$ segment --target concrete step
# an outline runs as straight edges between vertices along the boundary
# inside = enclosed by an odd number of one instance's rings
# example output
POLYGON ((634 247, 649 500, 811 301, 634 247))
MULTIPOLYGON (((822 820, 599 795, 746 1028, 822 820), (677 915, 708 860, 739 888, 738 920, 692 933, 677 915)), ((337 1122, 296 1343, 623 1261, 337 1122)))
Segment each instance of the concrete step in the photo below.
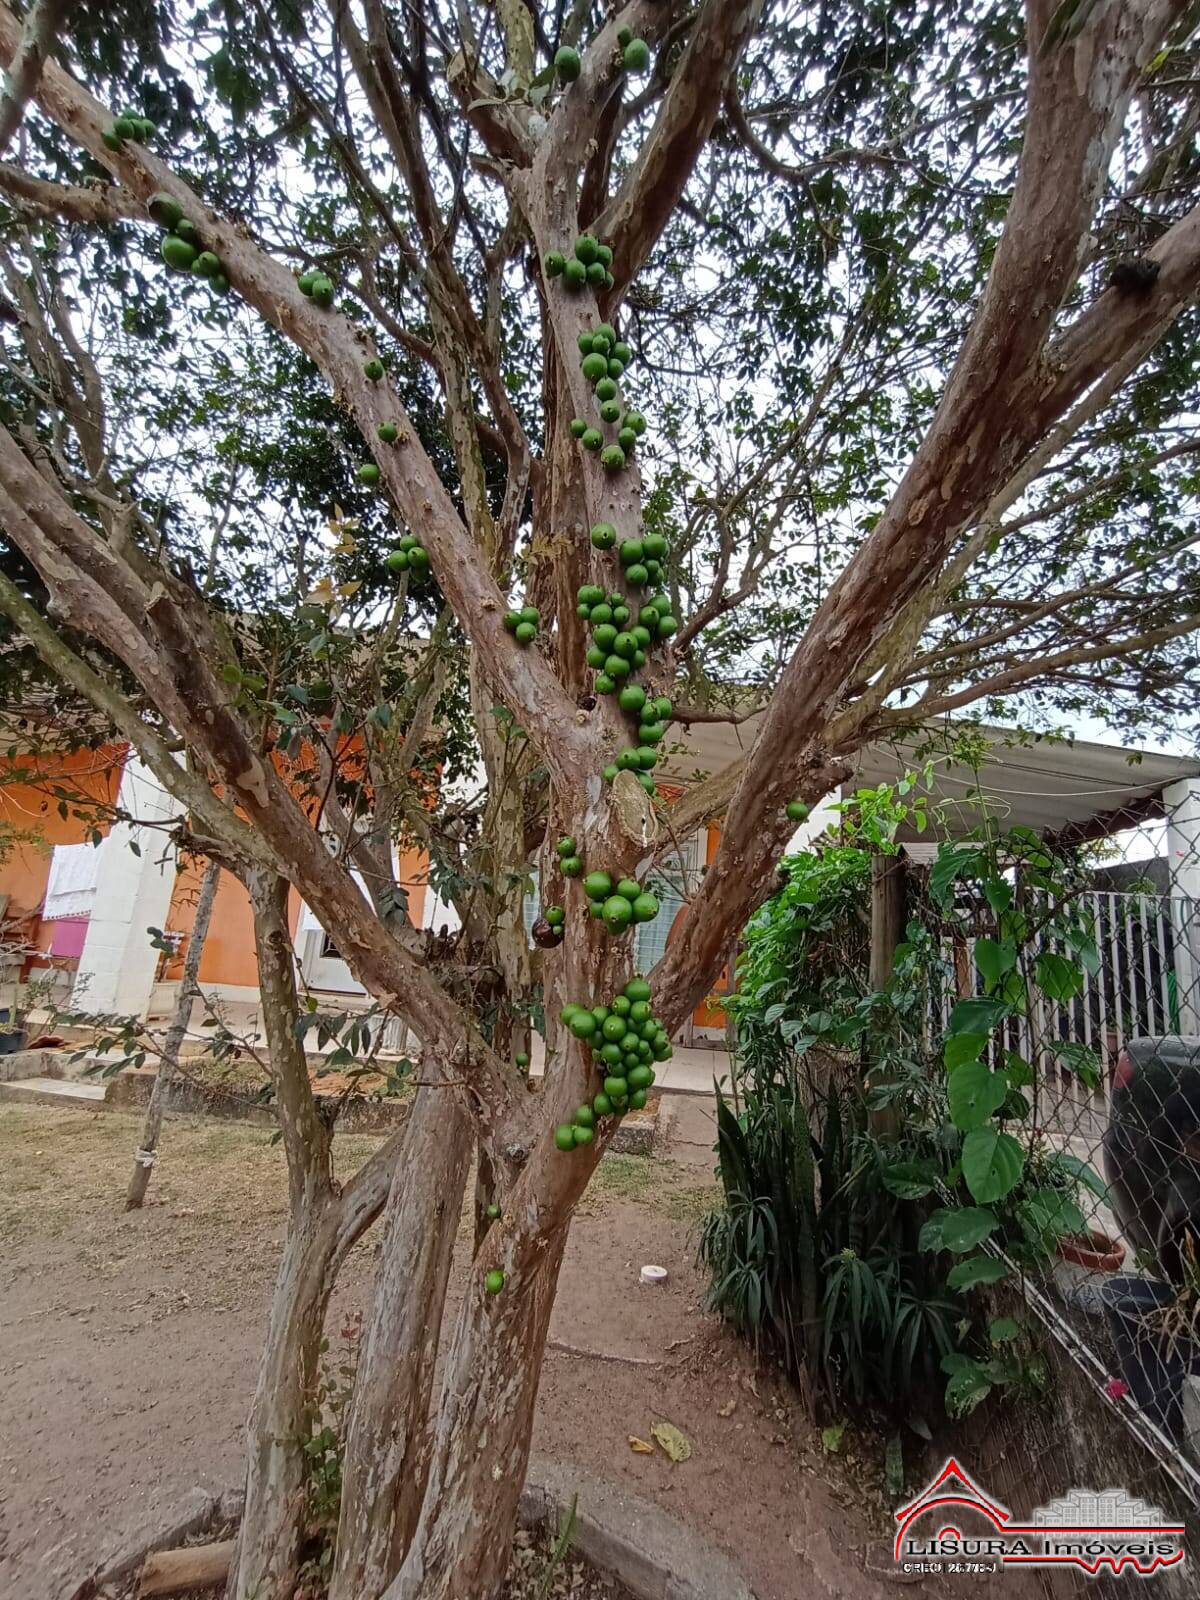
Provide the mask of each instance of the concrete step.
POLYGON ((42 1077, 0 1082, 0 1100, 20 1101, 47 1104, 103 1105, 105 1096, 104 1084, 42 1077))

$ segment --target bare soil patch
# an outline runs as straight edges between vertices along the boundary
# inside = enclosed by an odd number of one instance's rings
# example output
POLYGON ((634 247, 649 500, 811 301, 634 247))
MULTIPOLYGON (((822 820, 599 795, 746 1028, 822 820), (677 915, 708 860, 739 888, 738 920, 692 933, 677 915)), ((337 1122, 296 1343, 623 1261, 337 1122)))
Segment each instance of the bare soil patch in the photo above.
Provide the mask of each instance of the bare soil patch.
MULTIPOLYGON (((195 1484, 217 1493, 240 1479, 241 1434, 285 1222, 284 1157, 266 1129, 192 1119, 169 1122, 146 1211, 127 1215, 119 1209, 141 1119, 118 1113, 7 1103, 0 1106, 0 1326, 7 1404, 0 1440, 0 1594, 24 1600, 60 1600, 104 1554, 129 1543, 141 1524, 172 1509, 195 1484)), ((573 1226, 541 1387, 533 1450, 658 1503, 728 1552, 763 1600, 878 1600, 895 1591, 862 1569, 867 1546, 887 1536, 889 1515, 870 1450, 829 1458, 790 1390, 754 1365, 746 1349, 700 1308, 703 1285, 694 1263, 694 1224, 714 1195, 704 1122, 667 1159, 606 1156, 573 1226), (681 1429, 693 1445, 691 1459, 679 1464, 630 1446, 664 1420, 681 1429), (637 1275, 647 1261, 669 1269, 665 1286, 643 1289, 637 1275)), ((374 1243, 369 1235, 348 1263, 331 1309, 331 1332, 369 1303, 374 1243)), ((339 1164, 348 1173, 374 1145, 365 1137, 338 1139, 339 1164)), ((462 1249, 455 1281, 467 1270, 462 1249)))

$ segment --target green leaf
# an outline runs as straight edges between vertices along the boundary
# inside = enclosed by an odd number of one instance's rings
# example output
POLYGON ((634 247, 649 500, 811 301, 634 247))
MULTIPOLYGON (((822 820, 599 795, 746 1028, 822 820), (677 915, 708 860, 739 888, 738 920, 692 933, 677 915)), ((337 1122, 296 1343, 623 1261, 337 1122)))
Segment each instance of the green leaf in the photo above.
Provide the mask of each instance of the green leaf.
POLYGON ((1060 1171, 1084 1186, 1104 1202, 1108 1203, 1109 1197, 1108 1186, 1091 1165, 1069 1152, 1057 1151, 1046 1156, 1046 1165, 1052 1169, 1060 1171))
POLYGON ((949 1035, 982 1033, 987 1035, 1008 1013, 1008 1007, 1004 1002, 986 997, 959 1001, 952 1010, 948 1030, 949 1035))
POLYGON ((1013 897, 1012 888, 1008 881, 1002 878, 990 878, 983 883, 983 892, 991 909, 996 915, 1000 915, 1011 907, 1013 897))
POLYGON ((994 1256, 980 1255, 959 1263, 951 1269, 947 1276, 947 1286, 954 1291, 962 1291, 981 1285, 991 1284, 1000 1281, 1009 1275, 1010 1269, 1006 1261, 994 1256))
POLYGON ((1083 971, 1065 957, 1055 952, 1044 952, 1037 958, 1034 975, 1037 986, 1051 999, 1065 1001, 1072 999, 1082 990, 1084 979, 1083 971))
POLYGON ((1076 1041, 1048 1041, 1053 1054, 1088 1087, 1094 1089, 1098 1087, 1101 1080, 1101 1063, 1098 1054, 1084 1043, 1076 1041))
POLYGON ((990 1342, 994 1345, 1010 1342, 1020 1337, 1020 1326, 1015 1320, 1009 1317, 994 1318, 990 1323, 988 1332, 990 1342))
POLYGON ((944 905, 951 896, 954 885, 959 878, 971 874, 977 874, 988 866, 988 857, 982 849, 954 844, 941 844, 929 876, 929 893, 937 903, 944 905))
POLYGON ((937 1171, 933 1163, 915 1160, 895 1162, 884 1166, 880 1175, 883 1186, 890 1193, 901 1199, 912 1200, 921 1198, 931 1192, 937 1180, 937 1171))
POLYGON ((1005 1051, 1004 1058, 1004 1064, 1010 1085, 1015 1088, 1027 1087, 1034 1082, 1034 1073, 1032 1067, 1017 1051, 1005 1051))
POLYGON ((970 1033, 951 1036, 946 1039, 943 1047, 945 1068, 949 1074, 964 1065, 978 1060, 988 1042, 989 1035, 981 1033, 970 1033))
POLYGON ((987 1209, 976 1207, 942 1208, 934 1213, 923 1226, 919 1238, 919 1249, 923 1252, 945 1249, 960 1255, 990 1236, 997 1224, 994 1214, 987 1209))
POLYGON ((1051 1187, 1032 1191, 1021 1206, 1022 1218, 1031 1232, 1036 1236, 1056 1238, 1081 1232, 1086 1223, 1078 1205, 1068 1196, 1051 1187))
POLYGON ((1024 1150, 1015 1138, 989 1125, 969 1132, 963 1144, 961 1159, 964 1180, 973 1198, 983 1204, 995 1202, 1011 1192, 1019 1180, 1025 1164, 1024 1150))
POLYGON ((952 1121, 959 1130, 966 1133, 983 1126, 1002 1105, 1008 1093, 1008 1083, 1004 1074, 992 1072, 984 1063, 976 1061, 964 1064, 950 1075, 947 1085, 947 1099, 952 1121))
POLYGON ((822 1431, 822 1444, 825 1451, 830 1454, 837 1454, 840 1450, 845 1429, 845 1423, 840 1423, 825 1427, 822 1431))
POLYGON ((948 1380, 945 1393, 945 1403, 948 1414, 957 1419, 965 1418, 988 1396, 993 1386, 983 1369, 973 1362, 953 1374, 948 1380))
POLYGON ((988 938, 979 938, 975 945, 975 957, 977 966, 989 991, 994 989, 1005 975, 1015 968, 1017 956, 1016 945, 1010 941, 998 941, 988 938))

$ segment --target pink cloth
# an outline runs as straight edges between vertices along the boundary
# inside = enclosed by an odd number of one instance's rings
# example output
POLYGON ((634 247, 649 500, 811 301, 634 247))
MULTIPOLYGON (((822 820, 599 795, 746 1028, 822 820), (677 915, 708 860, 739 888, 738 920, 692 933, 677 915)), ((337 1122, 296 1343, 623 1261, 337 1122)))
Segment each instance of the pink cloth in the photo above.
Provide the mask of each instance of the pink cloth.
POLYGON ((68 959, 77 959, 82 955, 89 919, 85 917, 78 918, 64 918, 54 921, 50 949, 50 954, 56 957, 68 959))

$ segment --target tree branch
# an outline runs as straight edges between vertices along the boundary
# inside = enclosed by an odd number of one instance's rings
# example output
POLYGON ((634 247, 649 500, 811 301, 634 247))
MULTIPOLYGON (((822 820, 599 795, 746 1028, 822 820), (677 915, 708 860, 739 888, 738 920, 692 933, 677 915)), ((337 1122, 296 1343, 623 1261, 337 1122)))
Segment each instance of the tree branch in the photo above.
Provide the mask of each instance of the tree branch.
POLYGON ((28 102, 35 92, 46 58, 53 46, 66 13, 70 10, 73 0, 33 0, 23 22, 19 43, 8 69, 0 96, 0 154, 7 148, 20 125, 28 102))

